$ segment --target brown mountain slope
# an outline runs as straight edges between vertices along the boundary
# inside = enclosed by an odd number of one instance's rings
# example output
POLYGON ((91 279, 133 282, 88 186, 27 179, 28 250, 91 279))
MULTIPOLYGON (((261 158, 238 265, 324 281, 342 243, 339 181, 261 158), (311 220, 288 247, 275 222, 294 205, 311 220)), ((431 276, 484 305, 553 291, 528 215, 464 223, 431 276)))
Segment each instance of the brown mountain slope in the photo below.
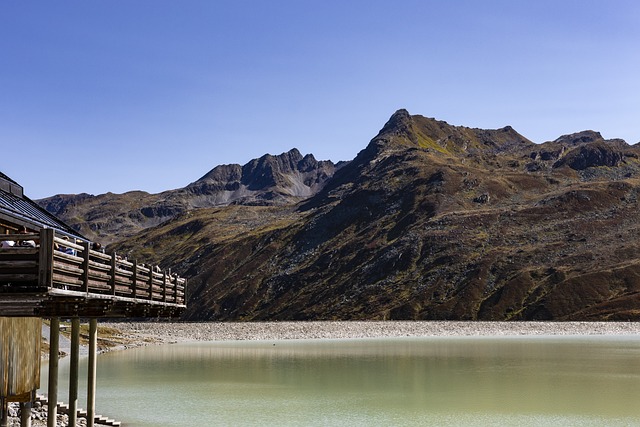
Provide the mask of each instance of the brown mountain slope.
POLYGON ((141 248, 158 261, 179 265, 181 275, 191 276, 188 319, 557 319, 640 319, 640 258, 638 204, 640 185, 637 149, 618 140, 606 141, 594 132, 570 135, 536 146, 509 127, 497 130, 483 130, 457 127, 399 110, 353 162, 339 170, 316 195, 294 207, 235 206, 194 211, 141 234, 117 248, 137 256, 133 248, 141 248))

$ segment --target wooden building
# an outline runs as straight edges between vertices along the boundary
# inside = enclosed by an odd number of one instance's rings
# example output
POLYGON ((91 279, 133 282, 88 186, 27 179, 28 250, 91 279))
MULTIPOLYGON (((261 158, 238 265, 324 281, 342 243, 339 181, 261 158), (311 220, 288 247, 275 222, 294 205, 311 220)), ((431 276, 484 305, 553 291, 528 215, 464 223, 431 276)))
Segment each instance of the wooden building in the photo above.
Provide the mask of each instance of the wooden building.
MULTIPOLYGON (((89 389, 87 425, 94 425, 95 365, 97 319, 119 317, 137 318, 146 317, 178 317, 186 307, 186 280, 156 266, 146 265, 95 249, 94 244, 24 195, 23 189, 19 184, 0 172, 0 364, 0 404, 0 427, 6 425, 8 401, 23 401, 26 410, 34 399, 40 380, 40 339, 42 318, 50 318, 49 402, 57 402, 57 373, 59 318, 72 319, 72 342, 69 414, 71 425, 75 425, 77 396, 77 369, 79 322, 80 318, 90 319, 89 389)), ((49 405, 49 425, 55 425, 56 405, 49 405)), ((23 417, 23 425, 31 422, 23 417)))

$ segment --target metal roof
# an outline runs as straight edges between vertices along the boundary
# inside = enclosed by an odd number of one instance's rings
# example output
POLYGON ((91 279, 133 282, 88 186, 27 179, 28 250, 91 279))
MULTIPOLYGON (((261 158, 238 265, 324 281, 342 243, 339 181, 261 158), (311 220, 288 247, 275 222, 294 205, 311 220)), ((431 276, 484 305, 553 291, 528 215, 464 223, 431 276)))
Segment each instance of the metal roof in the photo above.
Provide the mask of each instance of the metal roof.
POLYGON ((38 228, 51 228, 81 239, 87 240, 85 237, 27 197, 23 195, 22 187, 0 171, 0 215, 9 219, 13 219, 21 223, 29 224, 38 228))

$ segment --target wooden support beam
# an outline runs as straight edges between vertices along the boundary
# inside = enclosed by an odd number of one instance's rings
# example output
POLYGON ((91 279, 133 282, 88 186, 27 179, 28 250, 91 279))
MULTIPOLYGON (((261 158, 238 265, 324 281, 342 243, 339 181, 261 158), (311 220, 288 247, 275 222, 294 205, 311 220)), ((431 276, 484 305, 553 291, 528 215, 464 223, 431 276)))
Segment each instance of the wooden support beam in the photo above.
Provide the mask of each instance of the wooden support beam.
POLYGON ((31 422, 31 414, 32 402, 30 401, 28 402, 20 402, 21 420, 20 419, 21 427, 31 427, 32 423, 31 422))
POLYGON ((39 267, 39 285, 43 287, 51 287, 52 285, 53 259, 54 243, 53 244, 54 236, 54 229, 40 229, 39 267))
POLYGON ((78 317, 72 318, 71 341, 70 369, 69 382, 69 426, 75 426, 77 419, 78 397, 78 385, 79 345, 80 325, 80 321, 78 317))
POLYGON ((115 250, 112 254, 111 259, 111 263, 110 276, 109 283, 111 287, 111 294, 115 296, 116 279, 115 281, 116 269, 116 253, 115 250))
POLYGON ((89 272, 90 268, 89 264, 90 256, 90 242, 86 241, 82 243, 83 249, 83 259, 82 268, 83 272, 82 277, 83 287, 82 291, 89 293, 89 272))
POLYGON ((59 352, 59 339, 60 327, 59 329, 60 320, 57 316, 50 319, 50 336, 49 343, 50 347, 49 358, 48 400, 48 404, 47 427, 56 427, 57 411, 58 372, 59 352))
POLYGON ((162 301, 165 302, 167 301, 167 273, 165 270, 163 273, 162 283, 163 281, 162 292, 162 301))
POLYGON ((89 326, 89 352, 87 390, 87 427, 94 427, 95 415, 96 374, 97 338, 97 318, 91 318, 89 326))
POLYGON ((4 398, 0 397, 0 427, 8 427, 8 400, 4 398))
POLYGON ((137 288, 138 290, 137 282, 138 274, 137 276, 138 271, 138 267, 137 260, 134 260, 133 264, 132 285, 132 296, 133 298, 137 298, 137 288))
POLYGON ((154 272, 155 266, 151 265, 150 267, 149 274, 149 282, 148 280, 149 294, 148 299, 151 300, 153 299, 153 282, 154 272))

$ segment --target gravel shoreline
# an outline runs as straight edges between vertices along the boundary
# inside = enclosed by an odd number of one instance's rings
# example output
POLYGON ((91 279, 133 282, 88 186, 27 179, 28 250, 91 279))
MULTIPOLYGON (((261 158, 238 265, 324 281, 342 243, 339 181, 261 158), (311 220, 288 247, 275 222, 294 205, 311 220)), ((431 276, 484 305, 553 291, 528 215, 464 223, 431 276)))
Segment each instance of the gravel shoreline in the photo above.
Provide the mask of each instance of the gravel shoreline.
POLYGON ((108 325, 119 330, 133 342, 133 346, 141 345, 201 341, 262 340, 311 339, 344 339, 398 337, 494 336, 562 336, 625 335, 640 335, 640 322, 491 322, 469 321, 287 321, 280 322, 109 322, 108 325))

